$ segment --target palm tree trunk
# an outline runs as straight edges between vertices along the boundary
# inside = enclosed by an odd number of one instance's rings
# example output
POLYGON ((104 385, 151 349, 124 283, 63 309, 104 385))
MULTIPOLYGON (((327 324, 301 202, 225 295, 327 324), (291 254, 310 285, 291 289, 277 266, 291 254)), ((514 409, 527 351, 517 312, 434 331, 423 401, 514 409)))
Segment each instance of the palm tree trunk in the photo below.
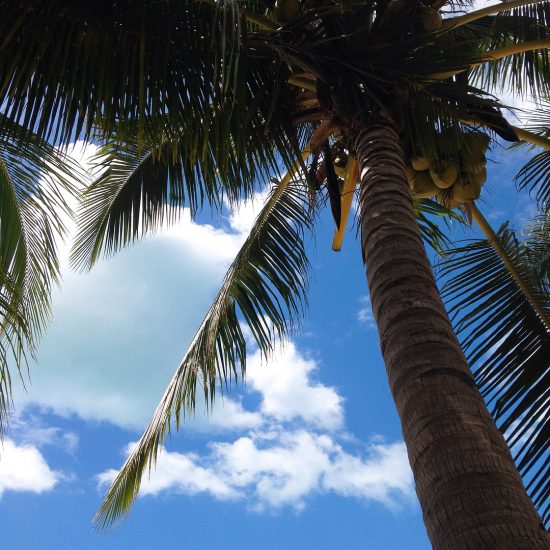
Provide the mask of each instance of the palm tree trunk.
POLYGON ((374 315, 378 325, 380 342, 392 393, 397 407, 429 538, 436 549, 548 549, 550 542, 539 516, 527 495, 504 438, 493 421, 475 384, 438 292, 413 211, 399 136, 388 119, 379 117, 376 121, 357 125, 353 130, 361 182, 360 215, 362 246, 374 315))

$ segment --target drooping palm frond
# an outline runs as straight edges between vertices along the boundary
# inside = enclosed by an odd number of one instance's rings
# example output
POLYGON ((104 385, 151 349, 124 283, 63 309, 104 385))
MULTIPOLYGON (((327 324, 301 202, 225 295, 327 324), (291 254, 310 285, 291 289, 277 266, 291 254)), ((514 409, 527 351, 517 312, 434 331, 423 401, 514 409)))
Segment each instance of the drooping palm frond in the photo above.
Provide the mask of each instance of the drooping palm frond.
POLYGON ((464 223, 463 219, 460 215, 437 202, 431 199, 421 199, 419 200, 414 200, 414 204, 417 220, 424 242, 434 250, 437 254, 442 256, 446 254, 451 245, 451 241, 438 222, 449 225, 449 222, 464 223))
POLYGON ((526 248, 534 246, 518 240, 513 232, 503 225, 496 237, 527 292, 522 290, 491 243, 485 240, 475 240, 455 249, 439 265, 443 283, 442 294, 449 309, 453 324, 462 344, 478 385, 490 407, 494 417, 512 449, 520 472, 524 478, 530 495, 546 521, 550 520, 550 465, 547 460, 550 441, 548 426, 550 418, 550 284, 540 276, 540 267, 527 252, 526 248))
POLYGON ((217 385, 221 389, 230 380, 245 376, 246 362, 246 340, 240 322, 246 323, 260 350, 267 355, 271 351, 275 339, 284 338, 300 315, 305 304, 308 275, 308 263, 304 247, 304 232, 311 227, 307 190, 303 182, 292 183, 287 176, 271 194, 253 226, 249 235, 229 269, 220 290, 202 323, 190 347, 170 383, 148 427, 111 486, 94 521, 101 529, 115 522, 127 513, 138 492, 143 471, 155 463, 158 452, 174 415, 179 428, 180 417, 195 410, 197 383, 202 383, 206 406, 212 405, 217 385))
MULTIPOLYGON (((519 189, 527 189, 535 195, 538 204, 541 209, 550 210, 550 149, 546 149, 538 153, 525 164, 518 173, 516 177, 516 183, 519 189)), ((540 108, 535 111, 526 113, 530 121, 527 129, 537 135, 541 136, 550 140, 550 99, 541 100, 540 108)))
POLYGON ((550 2, 544 1, 516 7, 468 24, 468 29, 485 37, 484 43, 489 58, 491 53, 509 48, 511 53, 494 61, 487 61, 473 70, 473 82, 489 92, 497 93, 503 91, 511 92, 518 97, 547 95, 550 91, 550 60, 548 54, 550 35, 550 2), (524 51, 512 52, 513 48, 521 44, 536 44, 540 46, 524 51))
POLYGON ((3 15, 0 25, 0 33, 3 37, 0 52, 0 102, 10 117, 35 130, 38 135, 67 143, 76 135, 83 133, 89 136, 95 119, 100 116, 106 125, 144 115, 173 113, 183 111, 196 114, 196 128, 206 121, 209 105, 218 102, 228 90, 235 91, 243 88, 238 84, 242 28, 237 2, 208 2, 193 0, 167 1, 163 0, 119 1, 99 0, 93 3, 70 0, 61 4, 56 0, 26 0, 17 4, 4 0, 0 5, 3 15))
POLYGON ((534 218, 527 228, 525 242, 525 252, 529 259, 528 262, 533 268, 535 273, 539 275, 542 284, 550 288, 550 209, 547 209, 534 218))
POLYGON ((227 117, 230 131, 220 136, 207 132, 208 148, 202 151, 196 151, 196 141, 203 136, 190 135, 183 125, 175 128, 165 123, 161 131, 155 132, 156 139, 136 141, 137 128, 132 125, 119 127, 119 135, 128 140, 124 142, 111 139, 101 148, 95 158, 98 177, 83 193, 81 209, 79 213, 79 231, 75 240, 72 255, 73 266, 90 269, 103 251, 107 256, 137 240, 147 233, 159 229, 163 223, 172 223, 180 214, 184 206, 189 207, 193 215, 206 201, 214 209, 220 209, 226 200, 232 205, 252 194, 256 180, 266 175, 265 168, 270 168, 272 173, 278 169, 278 159, 290 166, 290 156, 295 147, 302 147, 312 130, 307 125, 295 132, 294 140, 286 139, 283 123, 274 116, 267 122, 265 117, 270 106, 268 97, 263 93, 248 112, 249 134, 246 143, 237 143, 238 136, 231 132, 231 126, 244 127, 247 123, 234 116, 227 117), (277 153, 284 149, 284 156, 277 153))
POLYGON ((26 349, 32 351, 49 316, 50 308, 50 292, 52 285, 58 282, 59 270, 57 248, 65 233, 65 221, 71 214, 66 201, 67 196, 76 194, 76 182, 82 181, 83 174, 76 163, 34 134, 0 116, 1 126, 10 130, 5 134, 0 134, 0 302, 0 435, 4 426, 10 399, 10 375, 8 371, 10 357, 17 368, 21 368, 26 349))

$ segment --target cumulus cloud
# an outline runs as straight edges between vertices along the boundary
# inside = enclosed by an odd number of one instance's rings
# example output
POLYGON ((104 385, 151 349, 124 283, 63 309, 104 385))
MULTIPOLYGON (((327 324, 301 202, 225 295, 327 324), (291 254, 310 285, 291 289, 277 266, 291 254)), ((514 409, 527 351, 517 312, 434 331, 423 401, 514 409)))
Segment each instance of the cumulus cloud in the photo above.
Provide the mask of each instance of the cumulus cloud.
POLYGON ((374 317, 372 311, 372 307, 369 296, 366 295, 359 298, 359 308, 357 312, 357 318, 359 322, 363 324, 367 328, 372 329, 376 328, 374 317))
MULTIPOLYGON (((20 410, 29 406, 45 407, 61 415, 76 414, 83 419, 109 422, 122 427, 141 430, 146 424, 189 343, 221 282, 227 267, 241 245, 262 204, 260 199, 227 216, 225 229, 193 221, 187 209, 183 209, 178 223, 122 251, 110 260, 101 261, 87 274, 75 273, 69 269, 67 261, 69 242, 62 248, 63 264, 63 282, 61 290, 53 295, 53 322, 38 350, 36 364, 31 367, 31 381, 26 392, 21 386, 14 385, 15 402, 20 410)), ((230 423, 245 428, 258 427, 258 418, 242 409, 239 404, 226 399, 226 414, 214 414, 208 426, 224 427, 230 423)), ((72 154, 87 166, 96 148, 77 146, 72 154)), ((194 425, 205 427, 205 422, 194 425)))
MULTIPOLYGON (((260 394, 255 410, 248 411, 238 402, 236 421, 244 414, 250 414, 250 425, 246 430, 241 420, 241 434, 229 440, 212 441, 203 454, 161 451, 155 468, 142 484, 140 496, 155 495, 165 491, 189 494, 205 493, 218 500, 241 501, 255 511, 274 510, 289 507, 300 512, 313 495, 332 494, 359 499, 364 502, 377 502, 391 508, 414 501, 413 484, 404 444, 388 443, 377 437, 365 448, 345 449, 343 444, 352 445, 354 440, 344 430, 343 400, 336 390, 314 380, 318 363, 303 356, 292 341, 278 348, 268 365, 263 364, 258 350, 247 362, 247 390, 252 394, 260 394)), ((98 475, 99 486, 103 486, 113 481, 118 471, 110 469, 98 475)), ((235 422, 229 414, 226 421, 226 428, 235 428, 235 422)), ((225 415, 225 409, 220 409, 220 417, 225 415)), ((127 448, 127 455, 133 448, 133 444, 127 448)))
MULTIPOLYGON (((374 501, 391 508, 410 503, 414 500, 413 483, 405 449, 402 443, 370 445, 364 453, 349 454, 327 434, 318 434, 301 430, 279 431, 251 433, 232 442, 212 443, 208 454, 201 455, 162 451, 159 456, 156 470, 142 484, 139 496, 154 495, 167 490, 188 494, 206 493, 218 500, 238 500, 246 502, 250 508, 259 512, 290 507, 298 512, 304 509, 308 496, 331 493, 344 497, 353 497, 365 502, 374 501)), ((117 474, 117 470, 110 470, 98 475, 100 487, 110 483, 117 474)))
POLYGON ((43 456, 37 448, 29 444, 18 445, 9 438, 3 441, 3 447, 0 456, 0 497, 7 491, 20 491, 38 493, 49 491, 55 486, 62 477, 60 473, 55 471, 50 468, 43 456))
POLYGON ((247 380, 253 390, 260 392, 262 396, 260 410, 264 415, 280 421, 288 421, 294 419, 300 419, 316 427, 321 427, 328 430, 340 428, 343 422, 343 412, 342 399, 334 389, 312 381, 311 377, 317 369, 315 361, 303 357, 292 342, 287 342, 284 346, 280 346, 269 360, 269 364, 263 364, 260 351, 256 351, 247 361, 247 380))

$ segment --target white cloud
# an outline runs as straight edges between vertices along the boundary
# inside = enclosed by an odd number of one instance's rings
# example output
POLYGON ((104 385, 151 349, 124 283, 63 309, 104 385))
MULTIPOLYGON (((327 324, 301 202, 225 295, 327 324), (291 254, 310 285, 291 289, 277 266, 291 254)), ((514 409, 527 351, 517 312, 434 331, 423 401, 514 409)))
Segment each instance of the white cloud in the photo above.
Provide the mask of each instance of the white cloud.
POLYGON ((37 493, 42 493, 51 490, 61 478, 60 474, 49 467, 43 456, 37 448, 31 445, 18 445, 9 439, 5 439, 0 454, 0 497, 7 491, 21 491, 37 493))
POLYGON ((292 342, 287 342, 284 346, 280 346, 269 360, 268 364, 262 364, 261 352, 257 351, 247 360, 247 380, 251 388, 261 393, 262 399, 260 409, 263 414, 279 421, 287 421, 298 418, 314 426, 330 430, 340 428, 343 422, 343 414, 342 399, 334 389, 311 381, 311 376, 317 368, 316 363, 301 356, 292 342))
MULTIPOLYGON (((353 455, 345 451, 329 435, 311 433, 301 430, 279 430, 274 432, 255 432, 229 443, 215 443, 211 445, 209 454, 201 455, 162 451, 150 479, 145 479, 139 496, 154 495, 167 490, 189 494, 206 493, 219 500, 233 499, 243 501, 256 511, 273 510, 288 506, 300 512, 305 506, 307 498, 313 495, 331 493, 345 497, 353 497, 366 502, 375 501, 391 508, 414 502, 413 482, 403 443, 369 445, 366 453, 353 455)), ((98 475, 100 487, 110 483, 116 475, 115 469, 98 475)))
MULTIPOLYGON (((286 506, 300 512, 311 495, 330 493, 359 499, 365 502, 375 501, 391 508, 414 501, 413 484, 404 444, 400 443, 387 444, 378 437, 364 449, 351 452, 344 449, 339 441, 352 445, 354 440, 344 430, 343 400, 335 390, 311 379, 317 368, 316 362, 303 357, 291 341, 279 347, 268 365, 262 364, 260 352, 254 353, 248 361, 247 379, 249 391, 260 393, 260 400, 254 411, 246 411, 240 402, 230 401, 236 418, 227 415, 225 427, 235 429, 237 423, 243 433, 229 441, 212 441, 207 452, 200 454, 162 451, 150 478, 144 479, 140 495, 154 495, 167 491, 189 494, 205 493, 219 500, 240 500, 255 511, 276 510, 286 506), (250 424, 247 428, 242 419, 248 413, 250 424)), ((98 476, 99 485, 109 484, 118 473, 109 469, 98 476)), ((225 409, 220 409, 220 418, 225 416, 225 409)))
POLYGON ((376 325, 372 311, 372 308, 369 296, 366 295, 359 298, 359 302, 360 306, 357 314, 357 318, 359 322, 363 324, 366 328, 375 329, 376 325))
MULTIPOLYGON (((15 402, 19 411, 29 406, 45 407, 61 415, 76 414, 87 420, 105 421, 128 428, 141 429, 146 424, 220 284, 227 267, 241 245, 261 205, 261 200, 242 206, 241 211, 228 217, 226 230, 192 221, 188 210, 183 210, 179 222, 159 234, 145 238, 141 243, 122 251, 112 259, 100 262, 87 274, 78 274, 68 269, 69 242, 62 247, 63 282, 61 290, 53 295, 53 322, 38 350, 38 363, 31 367, 31 380, 26 393, 21 386, 14 385, 15 402)), ((210 425, 222 427, 231 423, 246 428, 258 426, 258 419, 239 408, 238 404, 227 401, 225 414, 214 414, 210 425)), ((93 145, 83 150, 78 145, 72 155, 81 156, 85 165, 96 150, 93 145)))

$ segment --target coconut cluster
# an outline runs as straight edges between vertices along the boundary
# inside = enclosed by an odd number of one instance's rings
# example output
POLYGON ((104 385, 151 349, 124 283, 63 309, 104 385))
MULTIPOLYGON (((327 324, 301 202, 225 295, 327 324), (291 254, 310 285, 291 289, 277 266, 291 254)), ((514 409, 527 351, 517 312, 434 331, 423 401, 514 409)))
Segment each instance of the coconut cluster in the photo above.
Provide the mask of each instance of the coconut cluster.
POLYGON ((407 171, 410 187, 416 197, 421 198, 427 198, 435 196, 440 203, 449 208, 455 208, 466 202, 479 198, 482 186, 487 179, 486 161, 486 153, 489 147, 490 137, 480 132, 469 132, 464 134, 462 142, 453 153, 449 154, 442 150, 433 158, 418 156, 412 157, 407 171))

